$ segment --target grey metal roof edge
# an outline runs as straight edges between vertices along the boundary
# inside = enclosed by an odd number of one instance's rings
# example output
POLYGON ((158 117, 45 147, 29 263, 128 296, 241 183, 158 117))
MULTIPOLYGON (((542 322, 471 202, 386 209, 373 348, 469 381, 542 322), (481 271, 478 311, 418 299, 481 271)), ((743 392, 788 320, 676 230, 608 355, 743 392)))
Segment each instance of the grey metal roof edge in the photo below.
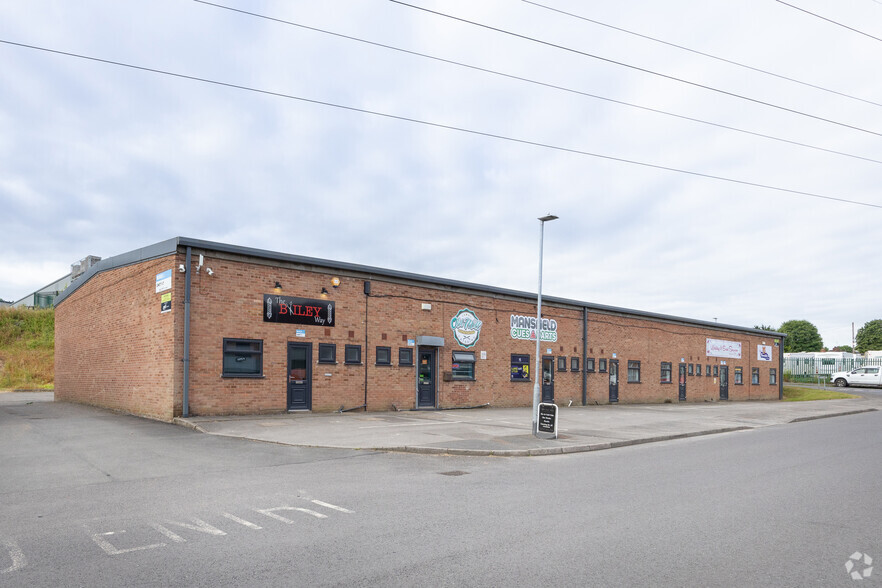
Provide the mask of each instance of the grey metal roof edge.
POLYGON ((55 300, 56 307, 93 277, 99 273, 113 269, 173 254, 177 252, 179 238, 173 238, 161 242, 101 260, 75 279, 55 300))
MULTIPOLYGON (((55 299, 56 306, 62 302, 95 275, 104 271, 176 253, 180 246, 246 256, 353 272, 450 287, 531 300, 536 298, 536 293, 527 292, 377 267, 297 255, 184 237, 176 237, 161 242, 102 260, 91 267, 55 299)), ((785 334, 781 333, 669 315, 611 306, 552 296, 543 296, 543 300, 549 303, 566 305, 600 312, 621 314, 636 317, 712 328, 716 330, 730 330, 784 338, 785 334)))
MULTIPOLYGON (((368 274, 446 286, 527 299, 536 299, 536 293, 527 292, 407 272, 332 260, 302 256, 183 237, 178 237, 178 245, 275 260, 368 274)), ((775 332, 663 314, 598 304, 551 296, 543 296, 543 301, 603 312, 624 314, 633 316, 708 327, 720 330, 733 330, 771 336, 784 337, 784 333, 775 332)))

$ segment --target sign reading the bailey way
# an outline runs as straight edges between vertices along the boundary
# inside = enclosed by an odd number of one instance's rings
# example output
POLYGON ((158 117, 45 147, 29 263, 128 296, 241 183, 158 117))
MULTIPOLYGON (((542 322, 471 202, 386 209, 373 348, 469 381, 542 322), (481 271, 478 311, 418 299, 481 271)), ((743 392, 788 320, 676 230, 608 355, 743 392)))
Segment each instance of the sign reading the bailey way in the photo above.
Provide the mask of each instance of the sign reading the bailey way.
MULTIPOLYGON (((535 316, 525 316, 512 314, 510 319, 511 323, 511 338, 536 341, 536 330, 537 320, 535 316)), ((543 318, 541 330, 541 341, 556 342, 558 337, 557 330, 557 324, 556 320, 543 318)))
POLYGON ((335 318, 335 305, 334 301, 289 297, 276 295, 264 294, 263 312, 264 322, 273 322, 333 327, 335 318))
POLYGON ((483 323, 470 309, 461 309, 451 320, 450 325, 453 331, 455 340, 462 346, 468 348, 474 346, 478 341, 483 323))

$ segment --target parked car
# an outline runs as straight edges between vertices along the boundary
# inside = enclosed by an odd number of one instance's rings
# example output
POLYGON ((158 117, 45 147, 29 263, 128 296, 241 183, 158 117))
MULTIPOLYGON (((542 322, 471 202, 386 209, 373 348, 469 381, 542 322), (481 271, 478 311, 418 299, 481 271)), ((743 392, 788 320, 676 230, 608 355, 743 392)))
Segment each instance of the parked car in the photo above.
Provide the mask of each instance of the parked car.
POLYGON ((831 375, 831 382, 840 387, 852 386, 882 386, 882 368, 878 367, 860 367, 847 372, 836 372, 831 375))

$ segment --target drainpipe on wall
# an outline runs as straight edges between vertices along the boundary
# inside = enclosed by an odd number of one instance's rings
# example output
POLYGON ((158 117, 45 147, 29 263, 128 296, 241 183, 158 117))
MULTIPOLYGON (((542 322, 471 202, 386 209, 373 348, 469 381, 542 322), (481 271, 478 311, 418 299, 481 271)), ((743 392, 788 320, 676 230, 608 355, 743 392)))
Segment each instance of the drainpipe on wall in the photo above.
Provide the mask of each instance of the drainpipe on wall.
POLYGON ((582 405, 587 406, 587 333, 588 311, 587 307, 583 307, 583 321, 582 344, 582 405))
POLYGON ((368 398, 368 354, 369 350, 368 339, 368 302, 371 291, 371 281, 364 281, 365 307, 365 346, 364 353, 362 357, 364 362, 364 411, 367 412, 368 398))
POLYGON ((186 250, 185 277, 184 325, 183 375, 182 408, 182 418, 189 418, 189 354, 190 332, 190 310, 191 288, 191 247, 188 246, 186 250))
POLYGON ((779 353, 779 368, 778 373, 779 395, 779 400, 783 400, 784 398, 783 394, 784 380, 783 359, 784 349, 784 337, 782 337, 780 341, 779 353))

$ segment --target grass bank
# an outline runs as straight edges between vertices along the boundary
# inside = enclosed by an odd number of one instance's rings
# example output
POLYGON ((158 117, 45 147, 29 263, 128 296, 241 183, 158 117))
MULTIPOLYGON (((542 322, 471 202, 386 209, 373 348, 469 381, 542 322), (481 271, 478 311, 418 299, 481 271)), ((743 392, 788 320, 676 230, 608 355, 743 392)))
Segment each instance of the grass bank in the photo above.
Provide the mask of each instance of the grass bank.
POLYGON ((0 309, 0 390, 21 389, 51 389, 54 385, 54 309, 31 310, 27 309, 0 309))
POLYGON ((819 400, 838 399, 857 398, 857 396, 850 394, 832 390, 799 387, 795 386, 784 386, 784 401, 804 401, 819 400))

